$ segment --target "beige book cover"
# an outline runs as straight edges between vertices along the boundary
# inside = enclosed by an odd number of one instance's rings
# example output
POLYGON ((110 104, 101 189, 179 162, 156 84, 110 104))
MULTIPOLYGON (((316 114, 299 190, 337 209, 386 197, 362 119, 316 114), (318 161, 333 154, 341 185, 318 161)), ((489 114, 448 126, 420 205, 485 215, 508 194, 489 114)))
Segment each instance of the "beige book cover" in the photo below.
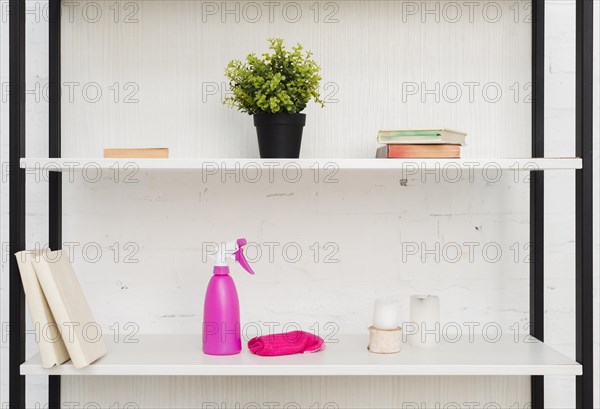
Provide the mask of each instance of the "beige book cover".
POLYGON ((63 340, 36 274, 34 263, 44 257, 45 250, 34 250, 32 251, 22 251, 15 254, 22 281, 27 304, 33 323, 35 331, 36 342, 38 343, 42 364, 44 368, 50 368, 54 366, 59 365, 69 360, 69 355, 63 340))
POLYGON ((114 159, 123 158, 127 159, 130 158, 169 158, 169 148, 112 148, 110 149, 104 149, 104 158, 116 158, 114 159))
POLYGON ((95 320, 70 261, 67 252, 63 250, 59 250, 46 253, 46 257, 41 258, 34 265, 36 274, 43 290, 53 315, 61 331, 65 344, 75 368, 81 368, 90 364, 107 353, 106 346, 102 340, 100 327, 95 320))

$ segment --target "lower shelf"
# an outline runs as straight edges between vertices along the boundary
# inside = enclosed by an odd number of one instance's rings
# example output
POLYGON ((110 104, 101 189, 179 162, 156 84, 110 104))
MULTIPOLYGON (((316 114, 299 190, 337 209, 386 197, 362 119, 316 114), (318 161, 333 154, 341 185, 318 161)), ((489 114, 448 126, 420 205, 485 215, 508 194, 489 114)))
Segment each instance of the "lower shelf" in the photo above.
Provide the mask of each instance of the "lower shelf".
POLYGON ((418 349, 407 346, 398 354, 380 355, 367 352, 368 335, 338 335, 337 342, 329 340, 324 351, 312 354, 277 357, 259 357, 250 353, 245 347, 240 355, 222 357, 208 356, 202 353, 201 339, 199 335, 137 335, 137 342, 127 341, 114 342, 110 337, 106 338, 109 353, 93 364, 83 369, 75 369, 70 362, 50 369, 43 369, 38 353, 21 365, 21 375, 137 375, 234 376, 374 376, 379 375, 398 376, 473 375, 582 375, 581 365, 541 342, 534 339, 522 339, 517 342, 509 336, 495 344, 478 338, 473 343, 466 339, 456 343, 443 343, 432 349, 418 349))

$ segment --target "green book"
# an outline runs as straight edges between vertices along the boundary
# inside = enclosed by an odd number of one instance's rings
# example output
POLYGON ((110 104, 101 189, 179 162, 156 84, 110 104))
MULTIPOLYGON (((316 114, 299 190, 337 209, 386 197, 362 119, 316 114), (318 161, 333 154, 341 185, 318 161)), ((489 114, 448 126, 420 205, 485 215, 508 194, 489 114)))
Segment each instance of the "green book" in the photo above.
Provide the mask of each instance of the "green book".
POLYGON ((377 139, 378 142, 384 144, 448 144, 465 145, 466 138, 466 134, 462 132, 445 129, 417 129, 413 130, 383 130, 379 131, 377 139))

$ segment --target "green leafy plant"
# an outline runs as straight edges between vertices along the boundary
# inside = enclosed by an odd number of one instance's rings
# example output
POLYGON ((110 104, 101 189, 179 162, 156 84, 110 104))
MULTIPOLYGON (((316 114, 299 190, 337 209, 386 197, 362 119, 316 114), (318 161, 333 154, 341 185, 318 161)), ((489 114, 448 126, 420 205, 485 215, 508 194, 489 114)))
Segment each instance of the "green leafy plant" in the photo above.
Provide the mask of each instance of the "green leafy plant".
POLYGON ((225 74, 229 80, 233 95, 225 99, 224 103, 231 107, 236 107, 241 111, 249 114, 268 113, 286 113, 293 114, 302 112, 311 99, 324 106, 319 93, 319 84, 322 78, 319 74, 320 66, 313 60, 310 52, 303 52, 303 47, 299 44, 293 47, 291 51, 286 50, 281 38, 271 38, 269 48, 273 53, 263 53, 261 58, 257 57, 254 53, 247 56, 246 61, 232 60, 227 66, 225 74))

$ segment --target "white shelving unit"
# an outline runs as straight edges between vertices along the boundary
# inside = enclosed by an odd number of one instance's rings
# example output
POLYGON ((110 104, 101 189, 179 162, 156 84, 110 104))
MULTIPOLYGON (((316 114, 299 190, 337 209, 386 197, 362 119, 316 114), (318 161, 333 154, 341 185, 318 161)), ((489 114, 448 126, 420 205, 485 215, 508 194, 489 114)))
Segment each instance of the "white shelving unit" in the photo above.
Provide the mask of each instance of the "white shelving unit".
MULTIPOLYGON (((70 362, 51 369, 44 369, 37 354, 21 365, 21 375, 119 375, 264 376, 286 375, 291 376, 341 376, 345 375, 366 376, 389 375, 400 376, 495 375, 518 376, 551 375, 582 375, 581 365, 532 337, 516 339, 504 336, 499 343, 477 339, 472 342, 465 340, 455 343, 446 342, 433 349, 411 349, 407 345, 402 353, 394 355, 378 355, 369 353, 366 348, 368 340, 366 335, 341 335, 338 342, 328 342, 326 352, 304 356, 291 356, 268 358, 257 357, 245 349, 239 356, 219 357, 203 355, 201 348, 201 335, 193 335, 140 335, 136 343, 115 342, 108 336, 109 353, 94 364, 82 369, 75 369, 70 362)), ((299 169, 307 170, 322 169, 389 171, 412 171, 449 169, 466 170, 505 170, 509 171, 564 170, 582 169, 581 158, 504 158, 470 159, 221 159, 125 159, 78 158, 22 158, 20 167, 32 171, 73 172, 102 169, 144 170, 161 172, 183 171, 218 172, 225 170, 248 169, 270 170, 299 169)))
POLYGON ((135 169, 146 170, 197 170, 210 171, 244 169, 315 169, 380 170, 422 170, 451 169, 478 170, 493 169, 530 171, 543 170, 574 170, 582 168, 582 158, 499 158, 477 159, 219 159, 122 159, 70 158, 23 158, 20 162, 20 167, 29 170, 58 171, 63 172, 90 169, 135 169))
MULTIPOLYGON (((533 335, 544 338, 544 173, 535 171, 576 171, 575 198, 576 357, 580 364, 534 338, 503 337, 498 343, 483 339, 441 343, 435 349, 409 349, 395 355, 375 355, 366 351, 367 335, 340 336, 338 343, 329 342, 326 351, 306 356, 259 358, 245 350, 239 356, 215 357, 202 354, 202 335, 140 335, 137 344, 108 340, 110 353, 84 369, 75 369, 70 362, 51 369, 43 368, 38 354, 23 362, 26 348, 25 300, 17 266, 13 258, 10 269, 10 407, 25 407, 26 380, 21 375, 59 375, 49 377, 49 408, 61 407, 62 402, 86 402, 92 388, 87 385, 73 388, 74 381, 95 381, 90 375, 200 375, 200 376, 578 376, 576 402, 579 409, 593 407, 593 3, 586 0, 576 1, 576 158, 394 159, 133 159, 60 158, 63 145, 83 155, 106 147, 152 143, 152 138, 189 137, 189 144, 178 146, 191 156, 211 151, 195 141, 198 137, 214 138, 225 131, 213 125, 226 123, 226 117, 213 117, 213 109, 200 99, 196 85, 212 79, 220 82, 223 66, 219 64, 218 78, 212 69, 224 55, 214 37, 226 33, 232 41, 250 33, 263 37, 263 29, 277 29, 328 46, 326 57, 351 70, 330 71, 351 104, 342 105, 322 122, 317 134, 327 136, 345 127, 357 127, 351 138, 330 139, 327 152, 339 152, 342 144, 356 143, 368 137, 361 129, 377 129, 389 111, 402 118, 463 124, 475 134, 493 130, 478 152, 525 152, 525 155, 544 157, 545 0, 532 0, 528 13, 531 20, 519 28, 507 13, 499 25, 483 19, 457 30, 458 24, 427 24, 417 18, 398 23, 402 5, 397 1, 375 8, 365 1, 361 10, 352 3, 337 16, 344 18, 344 24, 318 25, 307 19, 308 24, 226 25, 217 18, 200 24, 200 8, 194 1, 184 7, 171 2, 142 2, 143 24, 116 24, 108 18, 90 24, 66 23, 61 1, 49 1, 49 84, 94 77, 100 83, 139 80, 146 102, 126 107, 106 97, 99 103, 74 103, 68 110, 62 108, 60 87, 49 87, 49 158, 26 158, 26 10, 25 0, 10 1, 10 254, 23 250, 26 243, 26 172, 84 172, 87 170, 141 170, 150 172, 219 172, 239 169, 284 170, 288 168, 400 173, 443 170, 502 170, 531 172, 530 248, 542 249, 533 253, 530 274, 530 322, 533 335), (440 82, 488 79, 505 84, 526 83, 530 106, 505 99, 493 111, 487 99, 484 104, 454 105, 448 116, 437 114, 443 107, 438 103, 432 108, 400 100, 396 94, 403 81, 423 81, 423 93, 429 93, 429 85, 440 82), (530 142, 522 138, 531 126, 531 149, 494 150, 501 143, 530 142), (440 65, 430 56, 451 59, 450 71, 433 69, 440 65), (188 101, 199 104, 179 113, 179 107, 188 101), (354 30, 364 21, 376 23, 364 30, 354 30), (368 61, 363 70, 354 69, 356 60, 368 61), (387 83, 369 83, 369 79, 386 76, 387 83), (370 124, 352 116, 380 118, 370 124), (322 39, 345 39, 332 47, 322 39), (62 387, 60 375, 71 375, 62 387), (70 145, 82 135, 82 144, 70 145), (487 62, 480 69, 473 61, 487 62), (531 106, 531 121, 524 114, 531 106), (531 31, 532 42, 522 34, 531 31), (395 70, 401 64, 411 70, 395 70)), ((50 247, 61 248, 63 195, 60 175, 52 173, 49 179, 48 213, 50 247)), ((523 396, 522 386, 529 382, 519 379, 520 387, 509 391, 492 379, 497 390, 476 391, 480 396, 523 396)), ((532 378, 530 396, 533 407, 544 407, 544 379, 532 378)), ((141 387, 150 378, 141 376, 127 396, 150 391, 141 387)), ((266 388, 257 382, 243 390, 253 399, 266 388)), ((229 152, 236 140, 215 142, 216 152, 229 152)), ((171 400, 184 389, 161 387, 171 400)), ((352 384, 340 388, 339 396, 352 397, 352 384)), ((459 389, 485 389, 466 379, 459 389)), ((456 389, 450 382, 436 392, 448 398, 447 391, 456 389)), ((418 392, 428 399, 431 386, 423 384, 418 392)), ((110 387, 100 386, 101 395, 113 395, 110 387)), ((368 394, 378 394, 371 383, 368 394)), ((400 392, 392 407, 398 407, 400 392)), ((156 407, 157 400, 144 407, 156 407)))
POLYGON ((426 376, 473 375, 490 376, 494 375, 517 376, 540 375, 582 375, 581 365, 534 338, 514 338, 505 336, 498 342, 476 337, 472 341, 465 335, 456 343, 446 341, 432 349, 412 349, 406 344, 402 352, 391 355, 373 354, 367 351, 368 335, 338 335, 335 340, 326 341, 326 350, 320 353, 266 358, 253 355, 245 349, 237 356, 209 356, 202 353, 201 334, 186 335, 140 335, 136 337, 138 342, 116 342, 110 337, 105 338, 110 352, 95 363, 83 369, 75 369, 70 362, 49 370, 42 367, 39 353, 21 365, 21 374, 26 375, 126 376, 162 375, 171 376, 355 376, 426 376))

